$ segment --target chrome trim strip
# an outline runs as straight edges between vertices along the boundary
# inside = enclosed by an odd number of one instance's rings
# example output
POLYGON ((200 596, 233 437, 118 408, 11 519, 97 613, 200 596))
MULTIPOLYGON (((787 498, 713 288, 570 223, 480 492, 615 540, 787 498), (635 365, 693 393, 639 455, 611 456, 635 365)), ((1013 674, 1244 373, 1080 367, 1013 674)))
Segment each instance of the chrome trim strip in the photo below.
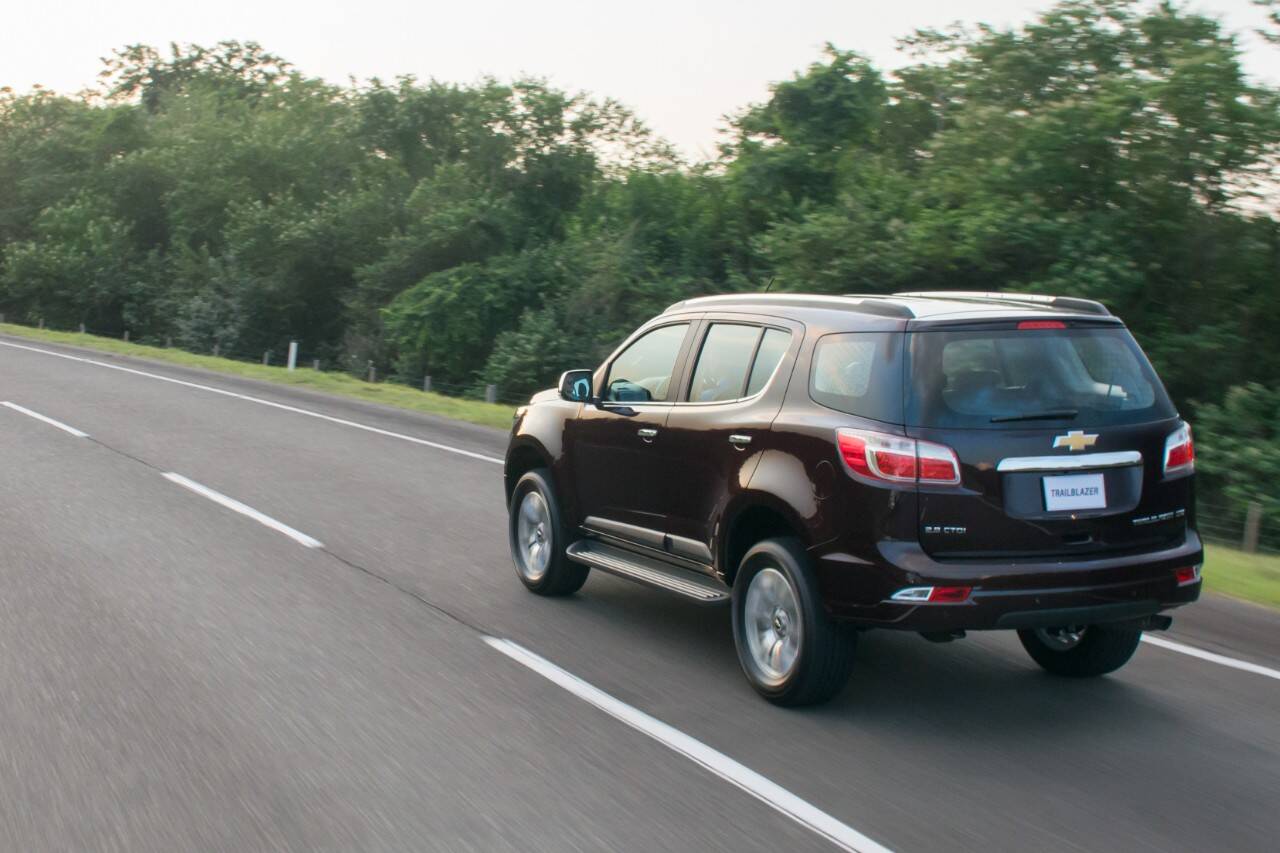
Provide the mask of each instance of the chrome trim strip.
POLYGON ((1002 459, 997 466, 997 471, 1002 472, 1075 470, 1132 466, 1143 463, 1140 451, 1119 451, 1070 456, 1013 457, 1002 459))

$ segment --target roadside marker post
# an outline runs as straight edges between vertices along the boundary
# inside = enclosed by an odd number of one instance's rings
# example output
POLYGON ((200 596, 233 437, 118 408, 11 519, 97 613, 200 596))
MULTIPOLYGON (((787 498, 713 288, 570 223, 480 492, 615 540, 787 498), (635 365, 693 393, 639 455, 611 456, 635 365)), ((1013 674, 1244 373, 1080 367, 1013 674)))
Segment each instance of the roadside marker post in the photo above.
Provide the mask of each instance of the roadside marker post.
POLYGON ((1258 549, 1260 534, 1262 507, 1260 503, 1254 501, 1249 504, 1243 534, 1242 549, 1247 553, 1256 553, 1258 549))
POLYGON ((287 366, 287 370, 292 371, 296 369, 298 346, 298 342, 294 340, 289 343, 287 366))

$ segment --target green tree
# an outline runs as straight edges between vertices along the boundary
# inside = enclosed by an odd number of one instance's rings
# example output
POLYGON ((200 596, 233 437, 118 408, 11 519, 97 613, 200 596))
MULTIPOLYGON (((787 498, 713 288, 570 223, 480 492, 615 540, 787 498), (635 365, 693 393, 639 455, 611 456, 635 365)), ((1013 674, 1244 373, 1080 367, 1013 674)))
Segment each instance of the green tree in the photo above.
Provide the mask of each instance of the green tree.
POLYGON ((1221 402, 1198 407, 1196 425, 1197 471, 1210 482, 1211 491, 1228 499, 1235 511, 1242 514, 1245 506, 1252 502, 1260 503, 1268 517, 1280 518, 1280 494, 1274 486, 1280 477, 1280 389, 1266 387, 1256 382, 1231 387, 1221 402))

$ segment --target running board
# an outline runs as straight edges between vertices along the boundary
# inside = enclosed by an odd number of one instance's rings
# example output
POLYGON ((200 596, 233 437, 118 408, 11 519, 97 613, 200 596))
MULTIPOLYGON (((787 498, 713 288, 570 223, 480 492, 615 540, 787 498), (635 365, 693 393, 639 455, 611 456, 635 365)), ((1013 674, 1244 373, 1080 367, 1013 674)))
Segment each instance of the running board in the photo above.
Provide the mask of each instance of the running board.
POLYGON ((709 576, 687 570, 595 540, 583 539, 570 545, 565 553, 571 560, 629 580, 677 594, 702 604, 711 604, 729 601, 730 589, 709 576))

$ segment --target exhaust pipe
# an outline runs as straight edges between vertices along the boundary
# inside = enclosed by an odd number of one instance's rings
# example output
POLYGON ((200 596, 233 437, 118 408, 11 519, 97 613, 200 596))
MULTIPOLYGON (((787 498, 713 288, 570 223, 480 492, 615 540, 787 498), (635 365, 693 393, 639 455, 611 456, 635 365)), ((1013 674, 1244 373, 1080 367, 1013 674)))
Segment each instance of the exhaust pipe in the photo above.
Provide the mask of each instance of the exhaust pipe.
POLYGON ((1144 631, 1164 631, 1170 628, 1172 623, 1172 617, 1160 614, 1155 614, 1147 617, 1141 622, 1141 626, 1144 631))

